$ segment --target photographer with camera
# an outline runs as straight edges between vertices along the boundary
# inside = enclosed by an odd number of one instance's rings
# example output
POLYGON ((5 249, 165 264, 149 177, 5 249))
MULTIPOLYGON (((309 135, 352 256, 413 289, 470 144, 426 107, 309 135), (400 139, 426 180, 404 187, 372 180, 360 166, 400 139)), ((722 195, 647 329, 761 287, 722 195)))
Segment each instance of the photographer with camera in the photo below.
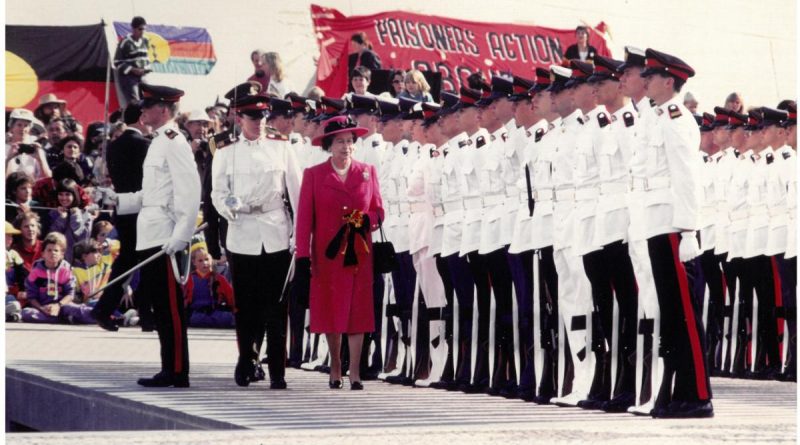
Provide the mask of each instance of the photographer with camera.
POLYGON ((33 113, 26 109, 19 108, 12 111, 9 117, 9 131, 7 135, 6 150, 6 176, 17 171, 22 171, 37 180, 42 178, 51 177, 52 173, 48 165, 45 153, 40 144, 34 141, 30 134, 31 127, 34 120, 33 113))

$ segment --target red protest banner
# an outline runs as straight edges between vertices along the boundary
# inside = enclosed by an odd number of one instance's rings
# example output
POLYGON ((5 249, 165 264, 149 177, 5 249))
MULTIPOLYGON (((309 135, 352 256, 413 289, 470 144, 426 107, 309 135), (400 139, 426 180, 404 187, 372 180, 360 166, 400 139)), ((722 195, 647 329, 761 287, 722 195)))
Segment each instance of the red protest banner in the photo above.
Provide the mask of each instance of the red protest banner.
MULTIPOLYGON (((533 70, 538 66, 545 67, 563 62, 566 49, 576 41, 574 29, 559 29, 511 24, 483 23, 394 11, 365 16, 346 17, 335 9, 312 5, 311 14, 320 51, 318 63, 316 84, 325 90, 327 96, 338 97, 346 92, 348 76, 348 54, 350 37, 357 32, 366 32, 373 45, 373 49, 380 57, 383 69, 417 69, 442 73, 442 90, 456 91, 471 73, 482 71, 488 79, 494 73, 510 73, 533 79, 533 70)), ((599 30, 592 30, 588 42, 603 56, 611 55, 599 30)))

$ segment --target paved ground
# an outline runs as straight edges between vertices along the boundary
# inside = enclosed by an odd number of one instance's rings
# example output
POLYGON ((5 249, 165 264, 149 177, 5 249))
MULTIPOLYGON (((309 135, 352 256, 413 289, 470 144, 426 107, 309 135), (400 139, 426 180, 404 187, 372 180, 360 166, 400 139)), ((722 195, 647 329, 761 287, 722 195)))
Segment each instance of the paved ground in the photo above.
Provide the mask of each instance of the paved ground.
POLYGON ((215 431, 30 433, 6 434, 9 444, 195 444, 230 443, 256 444, 313 443, 401 443, 405 445, 456 442, 460 444, 496 442, 511 443, 570 443, 585 442, 625 444, 636 443, 795 443, 797 386, 791 383, 712 379, 716 417, 712 419, 681 421, 648 419, 625 414, 612 414, 532 404, 482 395, 470 395, 426 389, 399 387, 378 382, 366 382, 366 391, 359 393, 327 390, 327 375, 295 370, 287 371, 288 391, 271 391, 262 383, 239 389, 231 377, 236 355, 232 331, 190 330, 190 356, 192 360, 192 388, 180 390, 160 389, 144 390, 135 385, 136 377, 150 375, 158 369, 157 341, 155 335, 130 328, 111 334, 92 326, 83 327, 12 324, 6 326, 6 367, 12 370, 40 376, 90 391, 163 410, 171 410, 244 430, 215 431))

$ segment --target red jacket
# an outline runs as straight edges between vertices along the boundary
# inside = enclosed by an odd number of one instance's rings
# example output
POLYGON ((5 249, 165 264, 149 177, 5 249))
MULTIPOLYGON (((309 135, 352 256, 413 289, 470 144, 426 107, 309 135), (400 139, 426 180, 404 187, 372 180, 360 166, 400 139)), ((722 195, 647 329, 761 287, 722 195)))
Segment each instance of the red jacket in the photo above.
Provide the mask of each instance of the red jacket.
POLYGON ((364 333, 374 331, 374 319, 372 289, 373 273, 371 237, 371 231, 377 229, 378 218, 385 219, 376 170, 373 166, 353 160, 346 182, 342 184, 329 161, 305 169, 297 212, 296 253, 297 258, 311 257, 310 317, 311 331, 317 333, 364 333), (350 213, 355 209, 361 210, 369 217, 370 229, 366 231, 366 245, 356 236, 356 252, 358 264, 354 266, 344 266, 344 256, 338 253, 332 261, 325 256, 325 250, 344 223, 343 216, 350 213))

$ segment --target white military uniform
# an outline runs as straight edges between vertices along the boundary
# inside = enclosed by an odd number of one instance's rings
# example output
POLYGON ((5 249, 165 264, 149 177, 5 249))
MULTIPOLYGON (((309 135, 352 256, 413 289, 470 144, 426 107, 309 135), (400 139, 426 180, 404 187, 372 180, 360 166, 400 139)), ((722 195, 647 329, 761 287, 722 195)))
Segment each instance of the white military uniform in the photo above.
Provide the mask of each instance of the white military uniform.
POLYGON ((533 193, 535 175, 533 166, 538 146, 536 138, 542 138, 548 124, 546 119, 542 119, 527 129, 522 128, 512 136, 511 142, 514 152, 511 158, 519 160, 513 163, 520 171, 516 187, 519 191, 517 199, 516 214, 514 218, 514 226, 509 250, 512 254, 533 250, 532 238, 534 229, 533 222, 529 207, 528 198, 527 181, 525 173, 526 167, 529 173, 531 185, 533 193))
POLYGON ((136 250, 140 251, 164 245, 171 240, 189 242, 193 234, 200 205, 200 180, 190 146, 174 122, 171 121, 156 130, 143 164, 143 175, 142 188, 139 192, 119 194, 117 210, 120 215, 138 213, 136 250))
POLYGON ((530 169, 532 177, 533 198, 536 203, 531 223, 532 231, 531 248, 540 249, 553 245, 553 232, 554 194, 552 174, 552 166, 559 130, 563 119, 559 117, 548 124, 547 129, 542 129, 543 133, 538 143, 536 139, 537 135, 534 135, 534 143, 529 146, 530 169))
POLYGON ((480 245, 481 223, 484 201, 482 197, 482 192, 480 178, 481 174, 480 163, 484 160, 480 150, 488 150, 492 138, 486 129, 480 128, 474 135, 470 136, 472 144, 465 149, 459 165, 463 179, 461 184, 464 188, 462 192, 463 202, 465 209, 461 235, 460 256, 464 256, 479 249, 480 245))
POLYGON ((466 155, 472 141, 464 131, 449 140, 446 145, 448 152, 443 161, 442 172, 442 194, 444 214, 444 227, 442 239, 441 256, 444 257, 459 253, 461 243, 462 227, 464 219, 463 196, 463 190, 467 187, 463 184, 464 176, 460 173, 461 161, 466 155))
POLYGON ((505 146, 508 135, 506 126, 502 126, 490 135, 490 142, 477 151, 476 166, 478 173, 480 194, 483 200, 483 208, 480 226, 479 244, 478 253, 483 255, 496 251, 504 246, 503 230, 508 230, 507 237, 511 235, 507 221, 512 221, 509 213, 505 208, 505 183, 504 179, 505 173, 504 168, 509 167, 504 161, 505 146))
POLYGON ((231 197, 239 198, 242 205, 234 220, 228 219, 227 249, 235 253, 249 255, 259 255, 263 249, 267 254, 288 249, 293 233, 293 225, 284 203, 284 197, 288 199, 295 213, 299 194, 301 175, 294 152, 287 141, 267 138, 248 140, 242 136, 237 142, 217 152, 212 165, 212 203, 224 217, 229 213, 224 201, 231 197))

